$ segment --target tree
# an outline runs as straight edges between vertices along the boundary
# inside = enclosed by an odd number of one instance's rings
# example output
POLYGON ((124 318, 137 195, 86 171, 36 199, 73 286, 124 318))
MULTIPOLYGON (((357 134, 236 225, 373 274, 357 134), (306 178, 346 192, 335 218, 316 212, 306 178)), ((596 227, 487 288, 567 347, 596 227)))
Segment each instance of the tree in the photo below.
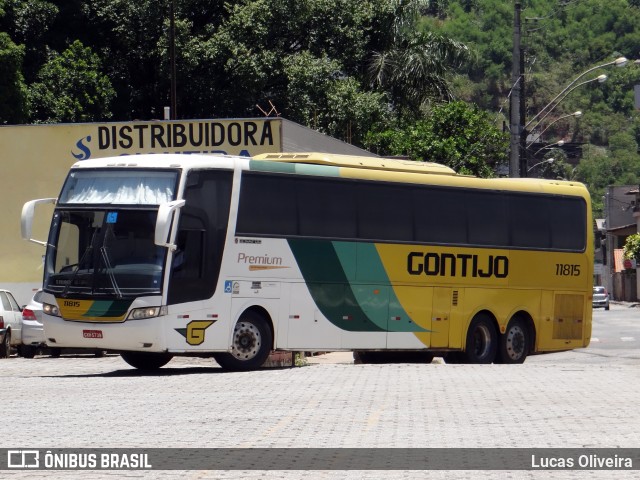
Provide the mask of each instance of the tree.
POLYGON ((44 66, 38 74, 38 81, 29 87, 29 98, 32 111, 32 120, 36 122, 86 122, 104 120, 112 117, 109 107, 115 93, 108 78, 101 71, 101 63, 99 57, 88 48, 83 46, 79 41, 75 41, 71 46, 60 55, 56 54, 44 66))
POLYGON ((0 123, 23 123, 27 117, 26 105, 27 91, 21 70, 24 53, 24 48, 13 43, 8 35, 4 32, 0 32, 0 93, 0 123))
POLYGON ((388 93, 395 107, 401 115, 405 115, 409 118, 419 118, 431 101, 450 101, 453 97, 447 77, 451 69, 461 66, 468 58, 468 52, 464 44, 432 33, 417 32, 406 37, 397 38, 387 51, 373 53, 368 66, 370 80, 373 85, 388 93))
POLYGON ((436 106, 427 118, 408 125, 402 129, 395 129, 369 134, 365 143, 368 147, 382 155, 398 155, 407 156, 414 160, 431 161, 444 164, 463 174, 468 174, 484 177, 492 177, 497 166, 506 164, 508 160, 508 135, 497 128, 486 113, 476 106, 458 101, 436 106))
POLYGON ((640 260, 640 233, 636 233, 628 236, 625 242, 623 249, 623 258, 631 260, 640 260))

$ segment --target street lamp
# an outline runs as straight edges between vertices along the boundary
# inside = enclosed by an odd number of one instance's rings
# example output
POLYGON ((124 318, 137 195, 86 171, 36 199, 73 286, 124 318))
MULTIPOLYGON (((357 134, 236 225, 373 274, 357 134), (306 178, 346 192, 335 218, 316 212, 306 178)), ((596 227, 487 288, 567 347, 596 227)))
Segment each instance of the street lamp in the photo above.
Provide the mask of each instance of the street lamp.
MULTIPOLYGON (((573 117, 578 118, 582 115, 582 111, 577 111, 570 114, 564 115, 558 118, 547 125, 547 127, 538 134, 538 138, 541 138, 544 133, 554 124, 557 122, 566 118, 573 117)), ((529 145, 525 148, 529 148, 533 143, 533 141, 529 143, 529 145)), ((535 125, 539 125, 539 123, 535 125)))
MULTIPOLYGON (((556 147, 561 147, 563 146, 565 142, 564 140, 560 140, 560 141, 547 145, 535 151, 533 154, 534 158, 540 151, 547 149, 550 149, 556 147)), ((532 144, 533 146, 533 142, 526 147, 529 148, 532 144)))
POLYGON ((528 173, 536 167, 542 164, 547 163, 552 163, 556 160, 554 158, 551 158, 544 160, 535 164, 528 169, 527 172, 528 173))
POLYGON ((545 114, 530 130, 534 130, 557 106, 565 97, 575 89, 585 84, 597 81, 601 84, 607 80, 608 76, 603 74, 592 79, 584 81, 576 85, 571 88, 568 87, 558 94, 554 100, 548 104, 525 125, 525 129, 543 112, 551 105, 556 102, 554 106, 548 110, 545 114))
MULTIPOLYGON (((619 57, 612 61, 599 65, 593 67, 583 72, 579 75, 570 83, 548 104, 526 124, 524 120, 519 103, 515 100, 514 95, 511 96, 512 104, 510 115, 511 146, 510 159, 510 176, 517 177, 525 173, 522 167, 522 154, 525 147, 523 137, 526 139, 526 126, 529 125, 539 117, 542 113, 546 111, 545 117, 573 88, 590 82, 589 81, 576 85, 577 82, 586 75, 597 69, 613 65, 621 67, 628 63, 628 59, 624 57, 619 57)), ((519 53, 520 44, 519 43, 519 19, 520 3, 516 1, 516 15, 514 31, 514 64, 512 78, 514 85, 513 90, 519 100, 520 87, 516 85, 522 80, 524 73, 521 60, 519 53), (518 64, 520 67, 517 71, 518 64)), ((592 80, 605 81, 606 77, 599 76, 592 80)))
MULTIPOLYGON (((564 93, 568 90, 580 79, 591 72, 597 69, 606 67, 614 65, 618 67, 623 67, 628 63, 628 59, 625 57, 620 57, 612 61, 593 67, 587 70, 579 75, 569 84, 548 104, 528 123, 530 123, 555 102, 564 93)), ((604 79, 600 80, 601 76, 595 78, 602 82, 606 79, 606 75, 604 79)), ((562 99, 557 102, 559 103, 562 99)), ((552 109, 555 108, 556 104, 552 109)))

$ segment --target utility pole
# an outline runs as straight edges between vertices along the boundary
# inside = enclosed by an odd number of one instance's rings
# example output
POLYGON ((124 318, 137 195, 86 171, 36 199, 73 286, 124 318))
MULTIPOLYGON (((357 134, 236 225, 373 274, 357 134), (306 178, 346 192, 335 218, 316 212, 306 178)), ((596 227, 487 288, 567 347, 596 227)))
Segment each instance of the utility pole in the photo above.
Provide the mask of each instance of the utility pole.
POLYGON ((170 68, 171 74, 170 97, 170 119, 174 121, 177 117, 176 82, 176 69, 175 46, 175 21, 174 0, 170 0, 170 23, 169 40, 170 68))
POLYGON ((523 98, 522 91, 523 80, 521 46, 521 4, 517 1, 515 4, 513 42, 512 75, 512 88, 510 98, 510 150, 509 173, 509 177, 519 177, 521 173, 520 149, 523 126, 522 117, 524 115, 521 98, 523 98))
POLYGON ((520 80, 519 84, 520 88, 520 103, 519 114, 520 112, 519 125, 520 144, 519 153, 519 171, 521 177, 527 177, 528 168, 527 149, 526 150, 528 133, 525 126, 526 124, 526 88, 525 65, 525 49, 521 45, 520 50, 520 80))

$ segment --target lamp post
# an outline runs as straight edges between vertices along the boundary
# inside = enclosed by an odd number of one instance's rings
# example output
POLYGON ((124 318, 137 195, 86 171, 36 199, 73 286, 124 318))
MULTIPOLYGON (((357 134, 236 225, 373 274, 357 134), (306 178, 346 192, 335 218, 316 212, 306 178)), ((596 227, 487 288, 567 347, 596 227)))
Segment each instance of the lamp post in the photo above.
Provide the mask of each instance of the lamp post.
POLYGON ((545 160, 544 160, 535 164, 529 168, 528 167, 527 173, 528 173, 536 167, 542 164, 547 163, 552 163, 556 160, 554 158, 550 158, 545 160))
POLYGON ((526 128, 534 121, 544 113, 544 115, 534 127, 538 125, 573 89, 596 80, 602 82, 606 80, 606 74, 576 85, 579 80, 593 71, 602 68, 614 65, 620 67, 625 66, 628 62, 628 58, 620 57, 612 61, 592 67, 580 74, 570 83, 550 102, 528 122, 524 121, 520 105, 513 97, 516 90, 520 93, 519 85, 522 81, 524 74, 522 67, 516 70, 515 62, 521 63, 520 54, 516 55, 516 51, 520 52, 519 37, 520 30, 519 17, 519 1, 516 7, 516 25, 514 37, 514 73, 512 77, 514 86, 511 97, 510 131, 511 135, 510 154, 510 177, 526 176, 527 171, 522 167, 525 165, 523 155, 526 148, 526 128), (515 75, 516 71, 520 72, 519 76, 515 75))
POLYGON ((565 97, 575 89, 583 85, 596 81, 600 83, 604 83, 607 79, 607 75, 602 74, 592 79, 584 81, 570 88, 565 88, 553 101, 548 104, 525 125, 525 129, 527 129, 535 119, 551 105, 555 102, 555 105, 546 112, 545 115, 529 130, 534 130, 555 108, 559 104, 563 101, 565 97))
MULTIPOLYGON (((552 105, 566 92, 579 80, 586 75, 595 70, 601 68, 614 65, 618 67, 623 67, 628 63, 628 59, 625 57, 620 57, 612 61, 591 68, 583 72, 579 75, 570 83, 548 104, 532 119, 529 123, 534 120, 543 112, 552 105)), ((594 78, 601 82, 606 80, 606 75, 603 80, 600 80, 601 76, 594 78)), ((552 109, 559 103, 562 99, 560 99, 552 109)))
MULTIPOLYGON (((540 151, 547 149, 550 149, 556 147, 561 147, 563 146, 565 142, 564 140, 560 140, 560 141, 547 145, 535 151, 533 154, 534 158, 540 151)), ((533 142, 527 146, 527 150, 532 144, 533 146, 533 142)))
MULTIPOLYGON (((570 114, 565 115, 561 116, 550 123, 544 129, 543 131, 538 134, 538 138, 541 138, 544 133, 553 125, 559 121, 564 119, 566 118, 573 117, 578 118, 582 115, 582 111, 577 111, 570 114)), ((528 149, 533 143, 533 141, 529 143, 529 144, 526 148, 528 149)), ((539 125, 539 123, 535 125, 539 125)))

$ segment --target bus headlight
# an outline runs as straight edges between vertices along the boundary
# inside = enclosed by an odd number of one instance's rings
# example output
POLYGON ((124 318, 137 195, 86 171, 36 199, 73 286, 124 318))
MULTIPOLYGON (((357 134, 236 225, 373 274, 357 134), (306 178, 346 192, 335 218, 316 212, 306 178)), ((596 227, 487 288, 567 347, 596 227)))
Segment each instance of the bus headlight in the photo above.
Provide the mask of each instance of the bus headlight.
POLYGON ((43 312, 48 315, 52 316, 61 317, 58 307, 54 305, 46 303, 43 303, 43 312))
POLYGON ((167 314, 167 306, 161 307, 147 307, 132 309, 127 318, 129 320, 146 319, 161 316, 167 314))

